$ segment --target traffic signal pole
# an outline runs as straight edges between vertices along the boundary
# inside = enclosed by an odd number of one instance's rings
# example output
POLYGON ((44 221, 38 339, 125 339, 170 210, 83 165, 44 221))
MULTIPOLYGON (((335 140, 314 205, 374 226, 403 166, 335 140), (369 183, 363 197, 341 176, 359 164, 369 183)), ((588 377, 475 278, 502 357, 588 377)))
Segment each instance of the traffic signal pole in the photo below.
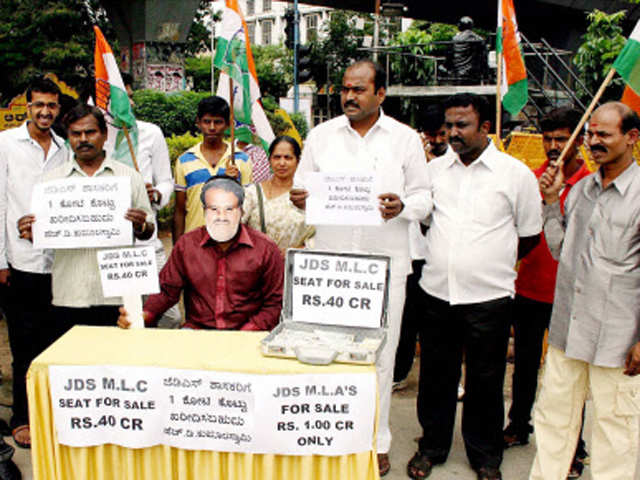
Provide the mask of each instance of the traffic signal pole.
POLYGON ((294 47, 293 51, 294 59, 293 57, 294 67, 293 73, 294 81, 294 113, 298 113, 299 109, 299 95, 298 72, 298 57, 299 35, 299 21, 298 0, 294 0, 294 47))

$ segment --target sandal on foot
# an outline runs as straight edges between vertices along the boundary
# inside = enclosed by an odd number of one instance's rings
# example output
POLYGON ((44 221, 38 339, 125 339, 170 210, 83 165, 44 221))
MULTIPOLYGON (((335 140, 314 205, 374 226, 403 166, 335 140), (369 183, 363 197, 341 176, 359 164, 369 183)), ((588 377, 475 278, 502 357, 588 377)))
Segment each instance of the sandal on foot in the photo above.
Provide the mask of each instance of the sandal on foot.
POLYGON ((491 467, 481 467, 476 470, 477 476, 477 480, 502 480, 501 473, 499 469, 491 467))
POLYGON ((381 454, 377 454, 378 465, 379 469, 379 474, 381 477, 384 476, 389 473, 391 467, 390 466, 389 455, 386 453, 379 453, 381 454))
POLYGON ((574 459, 571 466, 567 476, 567 479, 575 479, 580 478, 582 474, 584 469, 584 465, 580 460, 576 459, 574 459))
POLYGON ((432 470, 433 463, 429 457, 425 454, 419 451, 414 454, 407 466, 407 474, 410 478, 415 480, 427 478, 430 474, 432 470))
POLYGON ((16 445, 21 448, 26 449, 30 449, 31 447, 29 425, 21 425, 13 429, 12 434, 13 439, 16 445), (28 441, 23 441, 19 440, 18 437, 20 433, 25 431, 28 435, 28 441))

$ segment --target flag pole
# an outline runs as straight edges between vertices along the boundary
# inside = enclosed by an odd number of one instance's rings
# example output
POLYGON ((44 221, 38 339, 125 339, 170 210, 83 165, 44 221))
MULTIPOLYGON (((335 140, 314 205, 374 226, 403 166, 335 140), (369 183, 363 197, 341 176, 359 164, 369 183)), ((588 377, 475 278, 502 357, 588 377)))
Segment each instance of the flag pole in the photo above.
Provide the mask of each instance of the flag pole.
POLYGON ((600 87, 593 98, 591 103, 585 112, 577 126, 565 146, 555 164, 558 168, 562 168, 566 154, 582 130, 584 125, 602 96, 606 88, 613 78, 616 72, 615 68, 611 68, 600 87))
POLYGON ((496 75, 496 120, 495 124, 496 134, 496 141, 498 149, 502 151, 503 147, 501 137, 501 127, 502 129, 501 118, 502 108, 501 95, 503 59, 503 40, 502 23, 503 25, 502 1, 498 0, 497 5, 497 10, 498 17, 497 21, 496 42, 497 66, 496 75))
POLYGON ((501 105, 502 107, 501 98, 502 68, 503 58, 502 51, 498 55, 498 59, 496 77, 497 75, 496 84, 496 120, 495 124, 497 145, 498 149, 502 151, 503 147, 501 137, 501 127, 502 129, 501 120, 501 105))
POLYGON ((133 147, 133 145, 128 128, 124 124, 123 126, 123 130, 128 146, 133 164, 134 168, 139 172, 140 171, 137 162, 135 154, 133 147))
POLYGON ((233 79, 229 74, 229 88, 230 110, 230 132, 231 154, 231 165, 235 165, 235 130, 234 107, 234 96, 233 79))

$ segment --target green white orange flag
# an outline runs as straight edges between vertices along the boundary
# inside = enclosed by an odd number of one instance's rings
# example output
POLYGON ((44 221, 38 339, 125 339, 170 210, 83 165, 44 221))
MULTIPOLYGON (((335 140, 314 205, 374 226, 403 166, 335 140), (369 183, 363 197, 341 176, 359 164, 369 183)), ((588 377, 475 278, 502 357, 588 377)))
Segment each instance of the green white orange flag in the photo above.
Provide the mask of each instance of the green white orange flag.
POLYGON ((635 110, 639 112, 640 104, 640 69, 640 22, 638 22, 634 28, 628 40, 613 65, 613 67, 624 80, 627 84, 622 99, 623 103, 625 103, 635 110))
POLYGON ((527 74, 520 46, 520 37, 517 25, 513 0, 498 0, 498 25, 496 43, 496 49, 502 61, 501 96, 503 108, 513 115, 517 115, 527 102, 528 94, 527 74))
POLYGON ((221 33, 217 39, 214 63, 215 67, 221 70, 218 87, 217 94, 229 101, 230 97, 229 77, 233 78, 234 99, 235 137, 248 143, 252 143, 252 129, 257 134, 265 151, 275 136, 259 100, 261 95, 253 57, 249 40, 247 26, 237 0, 226 0, 226 4, 223 14, 221 33))
POLYGON ((94 55, 96 87, 96 106, 105 112, 110 125, 116 129, 113 158, 131 166, 134 165, 123 129, 125 126, 129 131, 133 151, 137 151, 137 131, 136 122, 128 96, 113 52, 98 26, 93 26, 96 37, 96 43, 94 55))

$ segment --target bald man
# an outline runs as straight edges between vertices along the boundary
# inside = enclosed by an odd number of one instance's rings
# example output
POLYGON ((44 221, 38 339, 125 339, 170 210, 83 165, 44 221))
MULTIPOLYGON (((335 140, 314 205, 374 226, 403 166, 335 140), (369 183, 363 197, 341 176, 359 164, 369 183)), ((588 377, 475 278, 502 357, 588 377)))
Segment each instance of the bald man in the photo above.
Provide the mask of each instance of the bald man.
POLYGON ((565 181, 561 165, 550 165, 539 180, 544 202, 544 233, 552 255, 560 260, 549 332, 549 347, 541 392, 538 399, 535 416, 537 453, 530 480, 563 480, 567 478, 580 428, 582 407, 589 390, 592 394, 593 412, 591 475, 593 480, 633 479, 638 459, 638 417, 640 410, 640 315, 640 168, 634 160, 632 150, 639 136, 640 120, 635 112, 619 102, 603 104, 592 116, 585 136, 592 158, 599 167, 596 173, 582 179, 568 193, 562 214, 559 200, 565 181))

